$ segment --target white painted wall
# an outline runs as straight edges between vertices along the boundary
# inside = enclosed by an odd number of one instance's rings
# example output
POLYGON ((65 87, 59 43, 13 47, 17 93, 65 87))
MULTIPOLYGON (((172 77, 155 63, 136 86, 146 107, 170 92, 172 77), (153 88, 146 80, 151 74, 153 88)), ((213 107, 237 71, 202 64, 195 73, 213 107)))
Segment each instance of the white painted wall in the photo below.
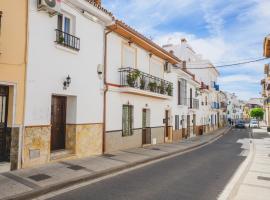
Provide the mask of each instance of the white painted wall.
POLYGON ((52 94, 59 95, 71 96, 76 99, 76 104, 72 103, 68 103, 68 105, 78 105, 74 108, 69 112, 77 115, 74 117, 68 117, 68 123, 102 123, 103 100, 102 96, 103 92, 103 82, 98 78, 97 71, 97 65, 103 64, 104 30, 104 26, 88 19, 73 8, 64 3, 62 5, 62 11, 66 12, 74 16, 76 21, 75 25, 75 36, 80 38, 81 44, 80 52, 74 52, 65 48, 56 46, 54 42, 56 40, 57 16, 51 17, 45 12, 38 11, 36 7, 36 1, 32 0, 29 5, 29 51, 27 71, 26 109, 25 118, 25 125, 45 125, 50 124, 51 116, 51 98, 52 94), (69 74, 71 78, 71 85, 67 90, 63 90, 63 82, 69 74))
MULTIPOLYGON (((169 100, 137 95, 133 94, 121 93, 119 88, 114 86, 110 86, 107 95, 107 111, 106 113, 107 117, 106 131, 122 130, 122 105, 130 103, 129 104, 134 106, 134 128, 142 128, 142 109, 146 108, 150 110, 150 126, 153 127, 164 126, 163 121, 164 116, 165 118, 165 109, 171 109, 169 100)), ((127 40, 115 33, 111 33, 108 35, 107 54, 107 66, 108 76, 107 81, 111 84, 120 85, 120 74, 118 71, 122 66, 122 45, 127 45, 127 40)), ((135 48, 137 53, 136 58, 137 66, 130 66, 146 73, 151 73, 150 69, 150 65, 151 59, 159 59, 154 56, 150 57, 147 51, 138 46, 137 47, 134 43, 130 45, 131 48, 135 48)), ((166 61, 162 60, 162 64, 166 61)), ((160 73, 164 74, 163 72, 160 73)))

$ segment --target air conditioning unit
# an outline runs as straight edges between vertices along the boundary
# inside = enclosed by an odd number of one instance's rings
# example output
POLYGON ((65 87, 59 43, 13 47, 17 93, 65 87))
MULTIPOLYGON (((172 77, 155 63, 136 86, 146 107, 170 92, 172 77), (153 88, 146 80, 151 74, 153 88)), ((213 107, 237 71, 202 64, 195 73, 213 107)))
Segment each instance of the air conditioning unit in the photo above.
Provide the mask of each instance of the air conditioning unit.
POLYGON ((48 12, 50 15, 51 16, 55 15, 60 12, 61 6, 61 1, 63 0, 37 0, 37 4, 38 10, 40 10, 48 12))

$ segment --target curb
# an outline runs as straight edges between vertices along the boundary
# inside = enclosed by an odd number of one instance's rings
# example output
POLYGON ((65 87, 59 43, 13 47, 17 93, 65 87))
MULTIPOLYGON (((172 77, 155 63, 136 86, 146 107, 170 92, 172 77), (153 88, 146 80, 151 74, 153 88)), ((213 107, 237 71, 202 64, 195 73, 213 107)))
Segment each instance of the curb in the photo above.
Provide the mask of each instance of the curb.
POLYGON ((231 126, 230 128, 226 129, 219 134, 208 140, 187 148, 168 153, 139 161, 123 165, 123 166, 111 168, 106 170, 82 177, 75 178, 71 180, 55 184, 28 192, 4 198, 3 200, 25 200, 35 198, 46 194, 52 192, 68 187, 75 185, 79 183, 90 181, 99 178, 118 172, 122 171, 129 168, 134 167, 151 162, 157 160, 172 156, 177 154, 187 152, 193 149, 195 149, 203 146, 212 142, 213 141, 218 139, 229 132, 231 130, 231 126))

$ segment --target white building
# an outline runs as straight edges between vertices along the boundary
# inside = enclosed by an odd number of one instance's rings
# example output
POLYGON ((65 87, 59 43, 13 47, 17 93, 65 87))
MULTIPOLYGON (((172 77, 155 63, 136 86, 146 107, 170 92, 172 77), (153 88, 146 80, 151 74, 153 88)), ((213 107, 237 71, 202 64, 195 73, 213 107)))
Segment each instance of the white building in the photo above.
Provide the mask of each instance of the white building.
POLYGON ((46 1, 41 1, 31 0, 29 4, 28 31, 29 35, 28 44, 28 62, 27 66, 26 95, 23 147, 23 167, 45 163, 58 158, 70 156, 82 157, 102 153, 103 111, 103 82, 102 77, 98 73, 101 69, 104 62, 104 39, 105 27, 113 22, 113 17, 110 13, 95 3, 82 0, 67 0, 52 2, 52 4, 56 3, 56 5, 46 5, 46 1), (38 1, 41 5, 38 10, 37 3, 38 1), (55 10, 59 12, 53 16, 55 10))
POLYGON ((114 25, 108 27, 112 32, 107 34, 107 62, 105 66, 107 91, 106 94, 106 120, 105 151, 109 152, 121 149, 139 147, 145 144, 151 144, 162 143, 172 139, 171 130, 171 124, 172 108, 170 102, 173 98, 173 87, 172 83, 168 82, 167 75, 168 71, 163 67, 175 64, 181 61, 155 44, 136 31, 120 21, 116 21, 114 25))
POLYGON ((220 116, 219 112, 220 108, 218 93, 219 95, 219 85, 216 84, 219 73, 209 60, 202 59, 202 56, 196 53, 188 43, 185 39, 182 39, 180 44, 175 45, 169 44, 164 46, 165 49, 176 55, 179 59, 183 61, 183 67, 186 71, 190 71, 196 78, 196 79, 199 84, 196 89, 200 94, 198 97, 200 102, 200 108, 197 112, 197 125, 205 127, 204 132, 218 128, 220 116))
POLYGON ((243 119, 243 112, 244 102, 238 99, 236 95, 233 93, 226 92, 227 100, 228 98, 227 113, 227 118, 230 119, 234 121, 238 119, 243 119))

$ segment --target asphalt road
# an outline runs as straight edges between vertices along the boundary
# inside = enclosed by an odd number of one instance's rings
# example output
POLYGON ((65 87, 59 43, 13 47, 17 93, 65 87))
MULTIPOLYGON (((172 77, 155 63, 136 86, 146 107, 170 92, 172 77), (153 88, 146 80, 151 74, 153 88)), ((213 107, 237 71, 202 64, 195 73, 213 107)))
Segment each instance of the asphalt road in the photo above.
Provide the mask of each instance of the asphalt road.
POLYGON ((248 128, 241 130, 234 130, 215 142, 204 147, 188 153, 165 160, 110 178, 101 181, 51 198, 57 200, 76 200, 80 199, 85 200, 176 200, 180 199, 187 200, 215 200, 224 188, 231 177, 245 157, 239 155, 242 151, 240 143, 237 143, 238 139, 249 138, 248 128))

